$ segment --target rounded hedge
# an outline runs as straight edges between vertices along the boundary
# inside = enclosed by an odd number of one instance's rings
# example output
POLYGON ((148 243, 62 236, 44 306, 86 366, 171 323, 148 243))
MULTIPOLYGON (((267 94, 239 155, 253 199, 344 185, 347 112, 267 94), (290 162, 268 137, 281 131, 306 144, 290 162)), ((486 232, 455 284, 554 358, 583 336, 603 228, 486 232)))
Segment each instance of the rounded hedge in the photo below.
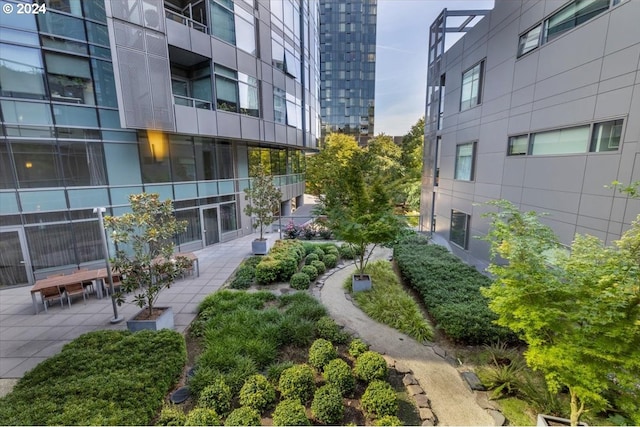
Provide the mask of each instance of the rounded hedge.
POLYGON ((355 363, 354 372, 357 378, 367 382, 370 382, 374 380, 381 380, 386 378, 387 374, 387 365, 385 359, 379 353, 372 351, 366 351, 358 357, 355 363))
POLYGON ((319 259, 318 255, 314 252, 312 252, 306 256, 305 259, 305 265, 311 265, 313 261, 318 261, 319 259))
POLYGON ((279 259, 278 261, 280 262, 279 275, 278 277, 280 281, 286 282, 297 272, 299 263, 296 258, 292 256, 288 256, 279 259))
POLYGON ((288 399, 280 402, 276 407, 272 415, 273 425, 276 426, 306 426, 310 425, 308 418, 306 417, 305 408, 297 399, 288 399))
POLYGON ((307 274, 308 275, 310 280, 315 280, 318 276, 318 272, 316 268, 314 266, 310 265, 306 265, 301 268, 300 272, 307 274))
POLYGON ((303 272, 299 272, 292 275, 290 279, 290 286, 297 290, 305 290, 309 288, 310 282, 310 278, 307 274, 303 272))
POLYGON ((276 281, 280 272, 280 267, 281 263, 279 261, 269 257, 265 257, 256 267, 255 278, 256 282, 261 285, 265 285, 273 283, 276 281))
POLYGON ((319 247, 316 247, 312 253, 315 253, 320 261, 324 261, 323 260, 325 256, 325 253, 323 249, 319 247))
POLYGON ((324 262, 327 268, 332 269, 330 268, 335 268, 337 264, 337 258, 336 256, 331 254, 326 254, 323 261, 324 262))
POLYGON ((205 387, 201 392, 198 399, 198 403, 199 407, 204 408, 213 409, 216 413, 224 416, 230 411, 231 405, 232 393, 230 388, 222 377, 217 377, 212 384, 205 387))
POLYGON ((309 350, 309 354, 308 358, 309 362, 312 366, 318 370, 321 370, 328 362, 337 357, 337 351, 331 342, 323 338, 319 338, 313 342, 309 350))
POLYGON ((350 336, 339 327, 331 317, 327 316, 323 316, 317 321, 315 326, 318 337, 326 339, 336 344, 342 344, 346 343, 350 336))
POLYGON ((355 379, 352 371, 348 364, 342 359, 337 358, 332 360, 324 366, 323 376, 327 384, 334 386, 339 390, 342 396, 352 395, 355 385, 355 379))
POLYGON ((344 259, 350 260, 355 258, 355 252, 348 244, 344 243, 339 248, 340 257, 344 259))
POLYGON ((232 411, 225 421, 225 426, 261 426, 261 418, 260 413, 256 410, 247 406, 243 406, 232 411))
POLYGON ((310 400, 313 394, 315 388, 314 375, 313 369, 308 365, 304 364, 300 364, 284 370, 281 374, 278 384, 278 388, 281 394, 282 399, 297 399, 301 402, 306 402, 310 400))
POLYGON ((396 416, 398 409, 397 395, 389 383, 379 380, 374 380, 369 385, 362 396, 361 401, 362 407, 366 412, 379 418, 386 416, 396 416))
POLYGON ((321 274, 324 274, 326 270, 326 268, 325 264, 321 261, 317 260, 318 261, 313 261, 312 260, 311 265, 315 267, 318 272, 319 276, 321 274))
POLYGON ((275 402, 276 398, 275 388, 264 375, 257 374, 249 377, 245 382, 240 391, 239 396, 240 404, 257 410, 262 412, 275 402))
POLYGON ((221 420, 215 410, 206 408, 196 408, 192 410, 187 414, 185 425, 188 426, 218 426, 222 425, 221 420))
POLYGON ((344 416, 344 407, 340 391, 334 385, 325 385, 316 390, 311 407, 312 414, 320 422, 331 425, 341 424, 340 422, 344 416))
POLYGON ((350 343, 348 348, 348 352, 352 357, 357 358, 362 354, 369 350, 368 346, 365 342, 358 338, 354 338, 350 343))
POLYGON ((403 426, 403 425, 402 421, 396 416, 388 415, 380 418, 374 421, 373 425, 376 426, 403 426))
POLYGON ((186 421, 186 414, 179 407, 171 406, 164 406, 161 411, 158 420, 156 421, 156 425, 165 426, 184 426, 186 421))

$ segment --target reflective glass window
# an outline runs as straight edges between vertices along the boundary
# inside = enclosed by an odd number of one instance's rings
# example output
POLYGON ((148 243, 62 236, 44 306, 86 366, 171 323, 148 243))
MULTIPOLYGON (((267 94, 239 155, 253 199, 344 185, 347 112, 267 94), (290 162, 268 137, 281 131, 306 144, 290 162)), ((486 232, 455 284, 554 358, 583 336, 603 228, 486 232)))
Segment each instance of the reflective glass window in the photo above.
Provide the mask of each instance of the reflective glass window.
POLYGON ((619 148, 622 131, 623 121, 622 119, 600 123, 596 123, 594 126, 591 141, 590 152, 598 152, 617 151, 619 148))
POLYGON ((82 19, 47 11, 47 13, 37 15, 38 22, 41 33, 52 34, 73 39, 82 40, 86 40, 85 28, 82 19))
POLYGON ((232 148, 231 144, 223 142, 217 142, 216 145, 217 155, 217 159, 218 179, 230 179, 234 178, 233 167, 233 157, 232 148))
POLYGON ((101 231, 98 221, 83 221, 81 222, 73 222, 71 225, 75 243, 78 264, 98 260, 104 260, 101 231))
POLYGON ((90 21, 86 21, 87 30, 88 38, 89 42, 101 45, 108 46, 110 45, 109 40, 108 30, 106 25, 97 24, 90 21))
POLYGON ((5 141, 0 141, 0 189, 11 189, 16 187, 13 176, 13 168, 11 164, 11 159, 9 155, 8 149, 8 145, 5 141))
POLYGON ((542 26, 541 24, 525 33, 519 38, 518 56, 523 55, 535 49, 539 46, 540 42, 540 37, 542 26))
POLYGON ((169 138, 170 144, 172 178, 174 182, 181 181, 196 181, 196 172, 194 152, 192 139, 190 137, 172 136, 169 138))
POLYGON ((220 205, 221 230, 223 233, 237 230, 237 225, 236 202, 232 203, 220 205))
POLYGON ((234 3, 220 0, 210 0, 211 18, 211 34, 215 37, 235 45, 236 41, 234 16, 233 9, 233 4, 234 3))
POLYGON ((483 68, 484 62, 480 62, 472 68, 464 73, 462 77, 461 99, 460 104, 460 110, 463 111, 481 103, 481 91, 483 68))
MULTIPOLYGON (((11 15, 11 19, 3 19, 0 23, 0 25, 15 28, 25 29, 26 30, 37 31, 36 19, 36 15, 30 14, 18 14, 14 12, 11 15)), ((5 5, 9 4, 15 9, 17 5, 13 2, 9 2, 2 0, 0 0, 0 7, 5 7, 5 5)))
POLYGON ((72 53, 87 54, 87 45, 84 43, 68 40, 53 36, 42 36, 41 38, 43 46, 72 53))
POLYGON ((54 118, 57 125, 68 126, 76 126, 97 127, 98 125, 96 110, 93 108, 82 107, 69 105, 55 104, 53 107, 54 118))
POLYGON ((58 165, 58 154, 56 145, 52 142, 48 143, 42 142, 13 142, 11 144, 18 181, 20 188, 57 187, 63 186, 63 177, 58 165))
POLYGON ((11 29, 0 26, 0 40, 7 42, 12 42, 34 46, 39 47, 38 37, 37 34, 29 32, 11 29))
POLYGON ((284 90, 274 87, 274 120, 279 123, 286 124, 286 94, 284 90))
POLYGON ((141 184, 141 179, 140 163, 138 149, 136 144, 124 144, 104 143, 103 146, 108 177, 108 184, 114 185, 141 184))
POLYGON ((82 104, 95 105, 94 92, 94 87, 91 75, 91 69, 89 60, 85 58, 54 53, 45 53, 45 60, 47 68, 47 75, 52 101, 66 102, 78 104, 82 104))
POLYGON ((64 224, 40 225, 25 228, 27 242, 31 259, 33 269, 41 269, 60 266, 77 264, 74 249, 74 242, 73 231, 69 222, 64 224))
POLYGON ((459 180, 472 181, 474 178, 474 143, 467 143, 456 146, 455 173, 454 179, 459 180))
POLYGON ((550 155, 559 154, 582 153, 586 152, 588 147, 590 126, 584 126, 541 132, 532 134, 531 145, 531 155, 550 155))
POLYGON ((8 44, 0 44, 0 50, 2 53, 0 60, 0 93, 2 96, 26 98, 45 99, 44 72, 42 62, 39 50, 30 48, 16 46, 8 44))
POLYGON ((84 13, 85 17, 104 23, 106 23, 105 1, 85 1, 81 3, 83 3, 84 13))
POLYGON ((239 7, 236 10, 235 28, 236 36, 236 43, 237 47, 253 55, 256 55, 256 47, 254 23, 254 16, 239 7))
POLYGON ((178 234, 177 239, 177 244, 183 244, 202 240, 201 234, 200 217, 199 209, 192 209, 188 210, 175 211, 175 216, 178 221, 186 221, 187 225, 186 230, 178 234))
POLYGON ((61 163, 66 186, 91 186, 106 185, 106 176, 104 166, 104 157, 101 143, 81 142, 71 142, 61 141, 59 143, 61 163))
POLYGON ((239 77, 239 84, 238 84, 240 104, 240 113, 256 117, 259 117, 259 102, 258 83, 256 78, 246 75, 242 73, 238 73, 239 77))
POLYGON ((528 154, 529 139, 529 135, 520 135, 518 136, 513 136, 509 138, 508 149, 508 155, 524 155, 528 154))
POLYGON ((576 0, 556 13, 546 20, 545 30, 545 41, 549 41, 569 30, 585 22, 606 11, 609 7, 610 0, 576 0))
POLYGON ((468 249, 469 232, 469 228, 470 216, 462 212, 455 210, 451 210, 451 216, 450 233, 449 240, 464 249, 468 249))
POLYGON ((41 103, 3 100, 0 103, 5 123, 27 124, 44 125, 52 125, 53 123, 51 115, 50 105, 41 103))
POLYGON ((171 182, 171 172, 170 168, 168 139, 165 135, 159 132, 150 132, 150 138, 143 134, 139 134, 139 147, 140 151, 143 182, 146 183, 167 182, 171 182))
POLYGON ((93 59, 92 58, 91 63, 93 71, 95 90, 97 105, 117 108, 118 106, 114 75, 112 63, 110 62, 93 59))
POLYGON ((56 10, 72 14, 78 16, 82 16, 81 0, 44 0, 48 10, 56 10))

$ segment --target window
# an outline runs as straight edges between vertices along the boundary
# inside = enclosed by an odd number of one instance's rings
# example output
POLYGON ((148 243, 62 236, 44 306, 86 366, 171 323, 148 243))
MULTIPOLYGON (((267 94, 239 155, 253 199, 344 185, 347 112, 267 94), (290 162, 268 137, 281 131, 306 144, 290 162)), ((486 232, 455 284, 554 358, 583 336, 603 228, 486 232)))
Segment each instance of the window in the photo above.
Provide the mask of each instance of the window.
POLYGON ((223 142, 217 142, 215 143, 211 140, 196 138, 195 147, 196 151, 197 179, 202 180, 232 179, 234 177, 233 166, 233 156, 231 143, 223 142))
POLYGON ((552 155, 559 154, 582 153, 587 152, 587 145, 589 138, 589 134, 590 126, 582 126, 542 132, 532 134, 531 141, 532 146, 531 151, 531 155, 552 155))
POLYGON ((167 136, 160 132, 149 131, 148 134, 141 133, 138 135, 139 139, 139 146, 141 162, 141 170, 144 183, 148 183, 171 182, 171 174, 169 156, 169 146, 167 136))
POLYGON ((6 44, 0 44, 0 51, 3 55, 0 59, 0 95, 10 97, 45 99, 44 72, 39 50, 6 44))
POLYGON ((535 49, 539 46, 540 42, 540 36, 542 27, 542 23, 538 25, 521 36, 520 37, 518 49, 518 56, 523 55, 535 49))
POLYGON ((106 175, 104 167, 104 156, 101 143, 82 142, 59 142, 61 163, 66 186, 93 186, 106 184, 106 175))
POLYGON ((171 67, 172 78, 171 76, 172 90, 175 104, 204 109, 211 109, 212 92, 210 66, 207 63, 189 70, 173 65, 171 67))
POLYGON ((286 124, 286 93, 284 90, 274 87, 274 121, 278 123, 286 124))
POLYGON ((451 217, 450 234, 449 239, 451 242, 464 249, 468 248, 469 225, 470 221, 470 215, 466 214, 463 212, 455 210, 451 210, 451 217))
POLYGON ((235 45, 236 42, 233 7, 233 0, 210 0, 211 12, 211 24, 210 29, 213 36, 235 45))
POLYGON ((545 21, 545 34, 544 41, 546 42, 551 40, 565 32, 591 19, 607 10, 609 7, 610 0, 576 0, 553 15, 545 21))
POLYGON ((243 114, 255 117, 259 117, 259 105, 258 80, 255 78, 242 73, 238 73, 238 84, 240 104, 240 113, 243 114))
POLYGON ((169 139, 170 145, 171 166, 172 174, 172 179, 174 182, 187 181, 196 181, 195 162, 192 139, 189 137, 175 135, 171 135, 169 139))
POLYGON ((38 23, 40 27, 40 32, 50 34, 61 36, 67 38, 78 40, 86 40, 86 36, 85 27, 82 19, 47 11, 47 13, 37 15, 38 23))
POLYGON ((19 188, 58 187, 63 186, 62 174, 58 166, 58 151, 55 143, 21 143, 14 143, 10 143, 13 154, 19 186, 19 188))
POLYGON ((480 104, 481 102, 481 95, 482 77, 484 64, 484 60, 469 70, 464 73, 462 77, 461 100, 460 107, 460 111, 466 110, 480 104))
POLYGON ((529 136, 527 135, 522 135, 516 136, 509 137, 508 155, 524 155, 528 154, 529 136))
POLYGON ((216 108, 220 110, 239 113, 256 117, 259 117, 259 99, 258 82, 256 78, 215 64, 216 108))
POLYGON ((190 209, 188 210, 176 211, 175 216, 178 221, 186 221, 186 230, 177 235, 177 244, 183 244, 202 240, 201 233, 199 209, 190 209))
POLYGON ((237 230, 237 226, 236 203, 234 202, 232 203, 224 204, 220 205, 221 230, 223 233, 237 230))
POLYGON ((619 148, 622 130, 623 120, 618 120, 600 123, 596 123, 592 133, 590 151, 593 152, 598 152, 617 151, 619 148))
POLYGON ((456 180, 472 181, 474 178, 474 159, 475 143, 460 144, 456 148, 455 175, 456 180))
POLYGON ((45 60, 47 68, 47 76, 51 93, 51 99, 55 101, 82 104, 95 105, 93 81, 92 81, 90 64, 88 59, 80 57, 51 53, 45 53, 45 60))
POLYGON ((236 43, 237 47, 255 56, 256 54, 256 47, 254 23, 254 16, 239 7, 236 10, 235 28, 236 36, 236 43))

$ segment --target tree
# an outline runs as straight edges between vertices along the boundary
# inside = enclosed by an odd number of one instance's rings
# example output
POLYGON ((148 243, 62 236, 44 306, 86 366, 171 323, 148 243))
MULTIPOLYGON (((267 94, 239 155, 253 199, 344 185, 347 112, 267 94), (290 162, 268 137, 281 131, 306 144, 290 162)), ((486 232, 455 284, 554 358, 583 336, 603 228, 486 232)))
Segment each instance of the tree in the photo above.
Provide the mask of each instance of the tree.
POLYGON ((626 411, 636 423, 640 423, 640 389, 640 215, 618 241, 607 247, 596 237, 576 235, 569 254, 563 249, 552 230, 541 223, 536 212, 521 213, 512 203, 502 200, 488 203, 499 208, 499 212, 486 214, 492 221, 490 230, 486 238, 491 244, 492 263, 487 270, 497 278, 489 289, 482 291, 490 300, 490 308, 500 316, 496 323, 514 330, 529 346, 524 355, 532 369, 543 371, 551 392, 556 392, 565 386, 570 391, 570 423, 576 426, 587 405, 602 409, 609 403, 605 396, 612 391, 628 395, 630 404, 626 411), (498 257, 502 258, 507 264, 497 264, 498 257))
POLYGON ((111 237, 117 248, 115 256, 111 261, 113 269, 123 276, 121 290, 115 295, 119 306, 125 302, 124 293, 135 292, 133 300, 140 308, 147 307, 148 317, 152 318, 154 305, 162 289, 167 288, 192 265, 192 261, 182 256, 174 256, 174 237, 186 229, 186 221, 176 221, 171 200, 161 202, 157 193, 141 193, 128 196, 132 212, 116 217, 108 216, 104 218, 106 228, 112 230, 111 237))
POLYGON ((260 230, 260 236, 259 240, 264 240, 263 233, 265 227, 273 222, 274 215, 274 211, 278 209, 282 196, 281 191, 274 185, 272 176, 267 174, 262 163, 259 163, 251 168, 252 183, 249 188, 244 189, 245 195, 245 200, 249 200, 250 204, 243 209, 246 216, 255 216, 255 220, 253 227, 260 230))
POLYGON ((400 202, 406 205, 407 210, 414 211, 419 210, 420 204, 420 200, 423 158, 424 134, 425 118, 420 118, 411 128, 409 132, 403 137, 401 145, 401 154, 399 162, 403 174, 399 191, 401 198, 400 202))
POLYGON ((326 185, 331 185, 336 178, 337 170, 343 167, 349 160, 354 153, 361 150, 353 136, 336 133, 331 133, 325 139, 324 145, 318 153, 307 158, 306 167, 306 192, 319 197, 323 197, 326 185))

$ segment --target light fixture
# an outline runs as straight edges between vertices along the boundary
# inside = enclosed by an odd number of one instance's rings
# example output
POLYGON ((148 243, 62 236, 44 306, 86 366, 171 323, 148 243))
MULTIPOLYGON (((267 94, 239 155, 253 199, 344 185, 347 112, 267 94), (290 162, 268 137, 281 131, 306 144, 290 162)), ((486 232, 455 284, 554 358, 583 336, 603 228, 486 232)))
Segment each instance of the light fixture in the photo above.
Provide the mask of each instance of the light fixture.
POLYGON ((25 167, 28 168, 32 168, 33 164, 32 166, 32 162, 29 162, 29 161, 25 163, 25 167))

